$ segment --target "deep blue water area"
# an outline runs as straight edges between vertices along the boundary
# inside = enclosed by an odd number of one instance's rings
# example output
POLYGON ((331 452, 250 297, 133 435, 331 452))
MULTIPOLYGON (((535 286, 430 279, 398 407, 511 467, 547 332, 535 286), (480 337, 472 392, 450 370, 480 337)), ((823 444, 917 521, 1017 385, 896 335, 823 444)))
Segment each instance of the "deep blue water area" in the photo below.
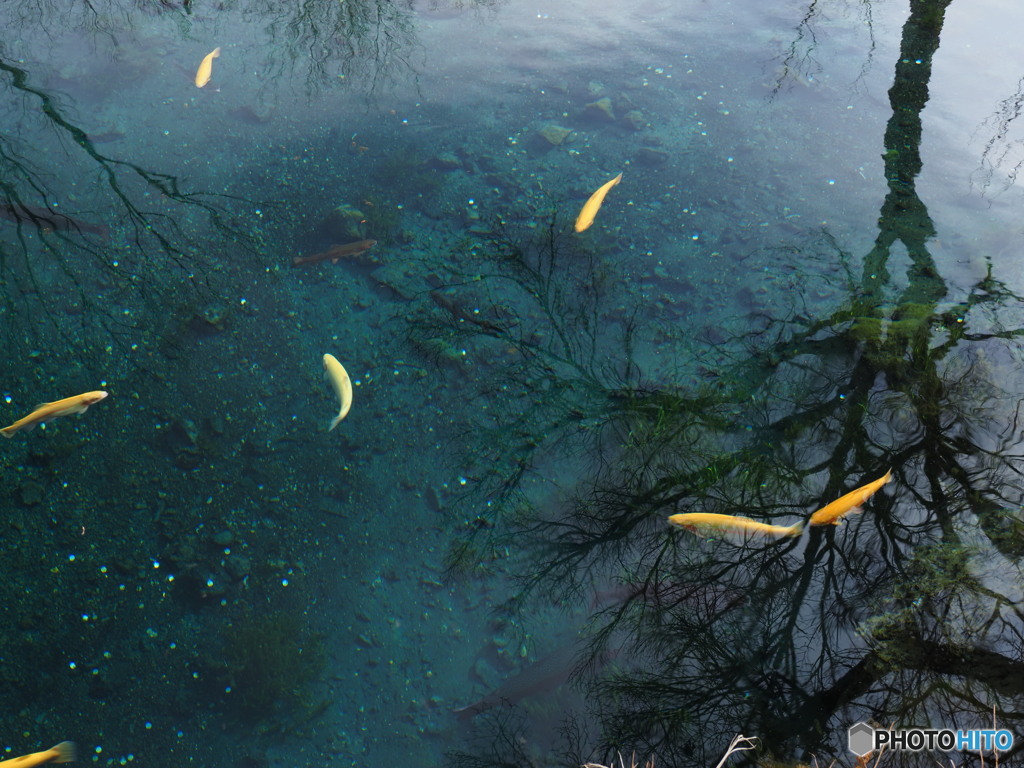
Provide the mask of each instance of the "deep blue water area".
MULTIPOLYGON (((1024 746, 1024 483, 1021 478, 1022 217, 1024 6, 987 0, 721 2, 533 0, 8 0, 0 4, 0 427, 4 427, 0 551, 0 746, 5 760, 74 740, 80 763, 185 767, 615 765, 621 760, 676 768, 716 765, 737 733, 759 740, 729 764, 855 766, 848 727, 1006 728, 1024 746), (323 377, 325 353, 340 361, 351 383, 351 411, 331 429, 347 395, 323 377), (96 390, 108 394, 82 412, 83 400, 34 409, 96 390), (886 477, 838 509, 826 504, 886 477)), ((889 751, 870 765, 993 765, 993 754, 889 751)), ((1012 749, 998 765, 1024 764, 1012 749)))

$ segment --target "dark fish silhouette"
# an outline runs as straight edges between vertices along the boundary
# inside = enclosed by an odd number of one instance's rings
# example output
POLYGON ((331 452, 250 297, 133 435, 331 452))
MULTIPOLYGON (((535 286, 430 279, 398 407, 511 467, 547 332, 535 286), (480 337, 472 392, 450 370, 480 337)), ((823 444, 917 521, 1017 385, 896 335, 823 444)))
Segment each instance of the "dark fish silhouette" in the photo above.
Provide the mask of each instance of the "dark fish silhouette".
POLYGON ((121 140, 121 139, 125 138, 125 134, 115 130, 101 133, 90 133, 86 136, 89 142, 93 144, 107 143, 121 140))
MULTIPOLYGON (((578 655, 584 646, 579 641, 568 643, 525 667, 502 682, 497 689, 472 704, 453 711, 461 721, 467 721, 479 713, 504 705, 511 706, 528 697, 552 691, 566 682, 572 674, 579 660, 578 655)), ((618 654, 614 651, 601 654, 597 663, 603 666, 618 654)))
POLYGON ((66 231, 93 234, 105 239, 109 236, 108 226, 84 222, 49 208, 30 206, 19 203, 13 204, 8 202, 0 204, 0 218, 16 223, 31 224, 43 230, 66 231))
POLYGON ((292 266, 298 266, 317 263, 328 260, 335 263, 344 258, 357 258, 377 244, 375 240, 364 240, 342 245, 335 245, 326 251, 306 257, 294 257, 292 266))

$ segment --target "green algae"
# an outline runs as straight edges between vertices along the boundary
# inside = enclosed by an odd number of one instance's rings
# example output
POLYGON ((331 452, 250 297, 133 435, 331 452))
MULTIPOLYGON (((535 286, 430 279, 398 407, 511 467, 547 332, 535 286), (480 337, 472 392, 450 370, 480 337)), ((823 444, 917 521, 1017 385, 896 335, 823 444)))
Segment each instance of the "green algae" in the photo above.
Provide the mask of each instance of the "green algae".
POLYGON ((221 660, 213 663, 218 678, 224 681, 229 705, 242 719, 252 722, 265 721, 280 714, 289 720, 305 720, 303 713, 317 705, 309 696, 308 687, 322 675, 326 662, 326 655, 323 635, 310 631, 302 613, 292 610, 273 610, 265 613, 249 612, 225 627, 222 635, 223 653, 221 660))

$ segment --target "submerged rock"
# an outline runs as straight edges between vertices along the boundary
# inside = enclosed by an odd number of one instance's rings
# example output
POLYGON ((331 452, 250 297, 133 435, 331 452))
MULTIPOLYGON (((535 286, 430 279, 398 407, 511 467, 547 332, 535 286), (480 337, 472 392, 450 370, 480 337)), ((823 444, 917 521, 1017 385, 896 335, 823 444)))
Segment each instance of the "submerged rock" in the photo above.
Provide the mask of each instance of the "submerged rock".
POLYGON ((28 507, 34 506, 40 504, 44 497, 44 488, 39 483, 29 480, 19 486, 19 500, 22 505, 28 507))
POLYGON ((202 329, 208 332, 223 331, 226 327, 230 314, 230 308, 225 304, 218 301, 213 301, 201 307, 195 318, 204 325, 202 329))
POLYGON ((425 163, 425 167, 430 169, 444 172, 457 170, 462 167, 462 163, 458 157, 452 152, 441 152, 428 159, 425 163))
POLYGON ((363 212, 347 204, 343 204, 338 206, 327 215, 321 223, 323 230, 335 241, 344 243, 349 241, 365 239, 365 235, 367 219, 363 212))
POLYGON ((665 150, 654 147, 644 146, 638 149, 636 158, 639 163, 652 167, 659 167, 665 165, 669 158, 669 153, 665 150))
POLYGON ((252 566, 252 561, 246 557, 233 555, 225 560, 224 567, 230 579, 234 582, 242 581, 251 574, 252 566))
POLYGON ((647 124, 642 112, 634 109, 627 112, 623 115, 622 122, 629 128, 636 131, 642 130, 647 124))
POLYGON ((606 122, 613 122, 616 118, 613 110, 611 98, 605 97, 585 105, 584 111, 586 116, 593 119, 606 122))
POLYGON ((274 109, 272 106, 242 104, 228 110, 228 115, 238 121, 252 125, 260 125, 268 123, 273 119, 274 109))
POLYGON ((538 131, 538 135, 543 138, 546 142, 552 146, 560 146, 572 132, 570 129, 551 123, 543 127, 538 131))

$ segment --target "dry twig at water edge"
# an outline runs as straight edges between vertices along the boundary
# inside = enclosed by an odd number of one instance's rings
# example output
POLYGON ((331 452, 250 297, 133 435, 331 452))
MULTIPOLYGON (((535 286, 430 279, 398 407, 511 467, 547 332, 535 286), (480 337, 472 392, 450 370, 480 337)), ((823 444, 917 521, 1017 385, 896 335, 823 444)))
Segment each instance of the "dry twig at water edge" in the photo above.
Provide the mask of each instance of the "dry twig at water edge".
MULTIPOLYGON (((732 754, 739 752, 757 748, 759 746, 756 738, 752 738, 741 735, 737 735, 731 740, 730 744, 722 758, 715 768, 722 768, 732 754)), ((582 765, 581 768, 616 768, 614 764, 610 766, 605 766, 601 764, 588 762, 582 765)), ((635 752, 631 758, 631 762, 629 768, 638 768, 635 752)), ((643 768, 654 768, 654 763, 653 759, 648 759, 644 764, 643 768)), ((619 754, 619 768, 626 768, 622 755, 619 754)))

